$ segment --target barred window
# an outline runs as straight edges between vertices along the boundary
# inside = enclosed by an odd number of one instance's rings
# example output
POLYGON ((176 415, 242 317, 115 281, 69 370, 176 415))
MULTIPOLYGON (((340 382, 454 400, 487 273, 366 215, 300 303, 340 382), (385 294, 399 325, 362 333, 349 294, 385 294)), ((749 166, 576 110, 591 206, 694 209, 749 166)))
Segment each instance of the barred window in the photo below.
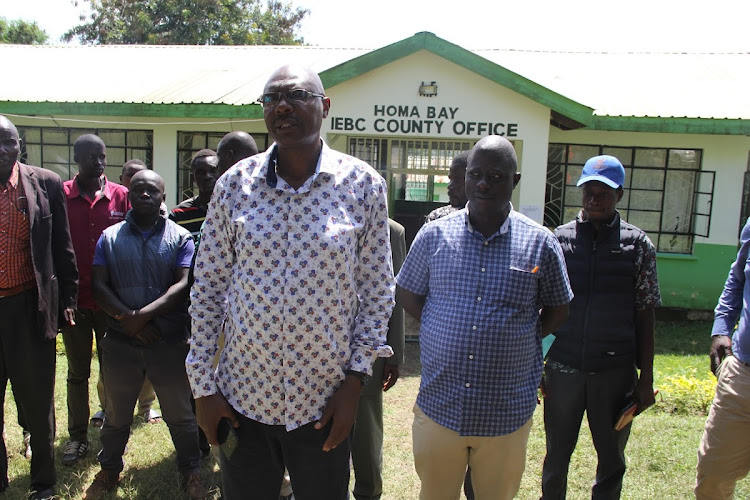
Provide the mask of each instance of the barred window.
POLYGON ((17 126, 22 141, 20 161, 24 163, 45 168, 54 171, 64 180, 71 180, 79 170, 74 160, 73 146, 77 138, 85 134, 96 134, 103 140, 106 146, 107 162, 104 173, 110 181, 119 182, 122 166, 127 160, 140 159, 151 169, 153 161, 153 131, 147 130, 98 129, 17 126))
MULTIPOLYGON (((178 203, 198 195, 197 187, 194 184, 190 169, 191 160, 193 155, 197 152, 203 149, 211 149, 216 151, 218 144, 227 132, 178 132, 177 149, 177 183, 179 192, 178 203)), ((269 147, 269 138, 268 134, 251 134, 258 147, 259 151, 263 151, 269 147)))
POLYGON ((544 220, 545 226, 554 227, 574 219, 581 207, 581 191, 576 185, 586 160, 594 156, 605 154, 617 157, 625 167, 626 177, 623 197, 618 206, 622 218, 647 232, 659 252, 690 254, 692 250, 695 236, 709 236, 715 172, 701 170, 702 149, 621 147, 600 145, 549 144, 544 220))

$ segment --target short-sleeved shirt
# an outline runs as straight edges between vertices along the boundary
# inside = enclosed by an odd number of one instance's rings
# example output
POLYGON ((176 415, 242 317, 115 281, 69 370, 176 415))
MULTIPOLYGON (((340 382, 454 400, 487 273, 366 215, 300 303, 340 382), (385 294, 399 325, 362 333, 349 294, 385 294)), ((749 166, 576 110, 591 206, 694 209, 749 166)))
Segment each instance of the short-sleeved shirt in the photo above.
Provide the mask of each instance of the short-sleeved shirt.
POLYGON ((536 391, 541 378, 542 362, 540 308, 566 305, 573 298, 561 249, 553 234, 532 220, 512 210, 500 230, 487 239, 470 225, 467 208, 425 225, 417 235, 397 279, 398 286, 425 297, 420 334, 422 376, 417 404, 430 419, 462 435, 493 436, 509 434, 524 425, 531 417, 536 406, 536 391))
POLYGON ((130 207, 128 196, 128 189, 121 185, 110 182, 104 177, 104 186, 99 196, 93 202, 82 195, 78 187, 77 176, 73 179, 63 183, 66 199, 71 236, 79 272, 79 285, 78 308, 83 309, 99 309, 92 296, 91 287, 92 264, 96 245, 103 231, 108 227, 123 221, 130 207))

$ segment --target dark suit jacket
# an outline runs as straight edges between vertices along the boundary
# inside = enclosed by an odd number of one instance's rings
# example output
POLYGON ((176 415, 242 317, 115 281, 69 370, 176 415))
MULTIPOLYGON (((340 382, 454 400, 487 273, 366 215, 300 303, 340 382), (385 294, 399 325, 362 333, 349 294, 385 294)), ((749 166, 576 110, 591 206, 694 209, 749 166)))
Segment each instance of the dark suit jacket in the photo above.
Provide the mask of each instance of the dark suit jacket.
MULTIPOLYGON (((397 296, 395 305, 389 323, 387 338, 387 344, 391 346, 394 352, 393 356, 385 359, 387 364, 403 365, 404 360, 404 345, 405 341, 404 324, 404 311, 397 296)), ((390 238, 394 275, 397 275, 403 265, 406 255, 405 230, 403 226, 389 218, 390 238)))
POLYGON ((50 339, 56 336, 62 317, 62 311, 66 308, 76 308, 78 285, 78 272, 68 222, 66 201, 61 179, 57 174, 48 170, 19 163, 20 178, 28 204, 28 215, 31 223, 30 228, 31 250, 38 295, 37 318, 37 328, 40 334, 50 339))

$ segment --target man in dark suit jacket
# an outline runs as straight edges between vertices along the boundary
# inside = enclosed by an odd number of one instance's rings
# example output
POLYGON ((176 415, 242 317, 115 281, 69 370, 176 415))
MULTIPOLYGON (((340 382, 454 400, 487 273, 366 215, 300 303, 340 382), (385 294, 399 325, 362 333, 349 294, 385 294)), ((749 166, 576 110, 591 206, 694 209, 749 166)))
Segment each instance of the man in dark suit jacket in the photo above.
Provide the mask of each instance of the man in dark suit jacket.
MULTIPOLYGON (((356 500, 379 500, 382 494, 382 457, 383 435, 383 392, 394 386, 399 376, 399 367, 404 362, 404 313, 398 295, 393 312, 388 324, 387 343, 395 353, 390 358, 379 358, 374 362, 372 378, 361 393, 355 423, 352 431, 351 450, 355 479, 353 494, 356 500)), ((394 275, 398 273, 406 257, 405 230, 402 225, 389 218, 390 237, 394 275)))
MULTIPOLYGON (((61 321, 72 323, 77 293, 78 273, 68 225, 66 204, 61 178, 53 172, 19 163, 20 143, 17 128, 6 118, 0 115, 0 393, 4 393, 9 378, 31 435, 32 454, 30 499, 44 499, 53 497, 56 478, 53 447, 55 427, 54 414, 55 339, 61 321)), ((6 462, 5 470, 0 472, 0 492, 8 486, 6 462)), ((4 442, 0 451, 0 460, 5 461, 4 442)))

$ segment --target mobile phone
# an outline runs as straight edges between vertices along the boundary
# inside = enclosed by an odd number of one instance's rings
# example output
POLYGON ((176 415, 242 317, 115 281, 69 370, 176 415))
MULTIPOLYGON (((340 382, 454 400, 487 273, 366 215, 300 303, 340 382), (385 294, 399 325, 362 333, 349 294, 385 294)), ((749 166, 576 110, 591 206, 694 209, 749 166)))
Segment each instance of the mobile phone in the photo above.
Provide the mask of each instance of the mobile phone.
POLYGON ((238 445, 238 439, 234 428, 231 422, 227 417, 221 418, 217 427, 217 438, 222 452, 227 459, 230 459, 238 445))

